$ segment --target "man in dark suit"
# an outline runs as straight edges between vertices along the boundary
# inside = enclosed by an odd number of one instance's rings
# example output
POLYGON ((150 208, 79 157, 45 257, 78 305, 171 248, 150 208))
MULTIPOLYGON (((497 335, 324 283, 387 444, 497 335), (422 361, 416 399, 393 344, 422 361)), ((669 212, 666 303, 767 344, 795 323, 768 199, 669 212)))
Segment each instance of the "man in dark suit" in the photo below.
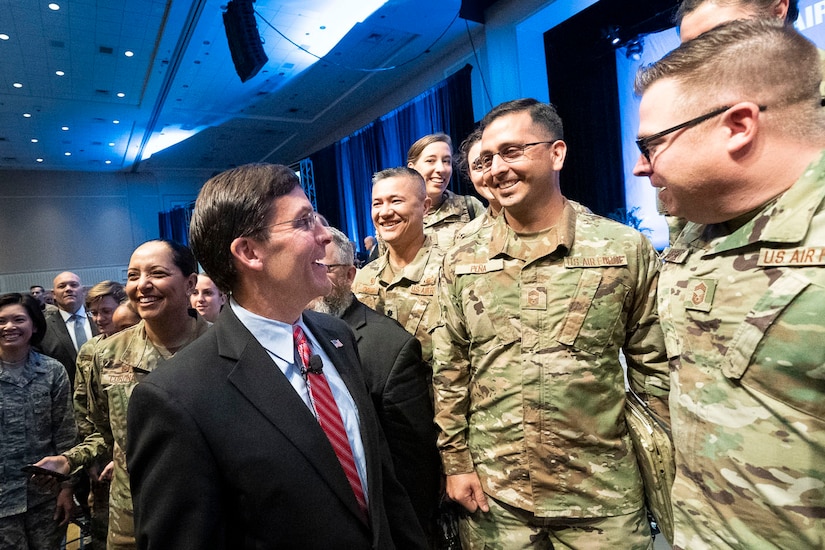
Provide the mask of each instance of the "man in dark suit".
POLYGON ((150 375, 133 392, 128 413, 129 464, 138 547, 187 549, 318 548, 424 548, 426 544, 407 495, 395 478, 388 450, 360 371, 355 339, 344 322, 316 312, 301 313, 308 302, 331 288, 322 261, 330 235, 318 221, 294 173, 283 165, 244 165, 213 177, 201 189, 192 218, 190 241, 199 262, 221 290, 233 295, 211 330, 150 375))
POLYGON ((396 321, 371 309, 356 299, 351 290, 356 271, 352 260, 353 245, 346 235, 334 228, 329 227, 333 241, 327 246, 324 258, 332 288, 327 295, 313 302, 312 306, 314 310, 330 314, 343 319, 354 331, 361 359, 362 373, 365 379, 388 443, 398 479, 408 492, 420 523, 430 536, 439 496, 440 474, 440 460, 436 445, 436 432, 433 420, 433 410, 428 381, 428 365, 422 360, 420 343, 396 321))
POLYGON ((56 309, 47 308, 44 312, 47 323, 47 330, 39 348, 43 353, 56 359, 62 363, 66 369, 73 387, 76 368, 76 359, 79 348, 89 339, 98 334, 97 328, 88 316, 84 306, 84 299, 85 293, 79 276, 71 272, 62 272, 54 280, 54 287, 53 291, 56 309))

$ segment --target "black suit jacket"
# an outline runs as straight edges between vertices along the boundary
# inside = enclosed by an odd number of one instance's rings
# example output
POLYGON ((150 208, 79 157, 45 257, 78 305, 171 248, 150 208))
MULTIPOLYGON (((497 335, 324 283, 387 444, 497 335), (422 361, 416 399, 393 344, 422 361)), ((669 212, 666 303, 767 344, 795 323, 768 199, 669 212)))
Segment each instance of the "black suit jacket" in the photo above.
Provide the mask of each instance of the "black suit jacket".
POLYGON ((134 506, 137 542, 140 548, 197 549, 344 548, 357 549, 425 548, 425 542, 406 493, 394 477, 388 452, 358 368, 358 356, 351 331, 339 319, 307 311, 303 318, 340 373, 357 405, 366 455, 370 524, 362 521, 355 498, 330 443, 317 421, 269 355, 229 308, 225 308, 214 326, 135 387, 129 404, 127 452, 134 506))
POLYGON ((429 389, 431 376, 428 365, 423 362, 420 342, 396 321, 371 309, 355 298, 342 315, 342 319, 354 330, 361 359, 362 371, 388 442, 397 477, 408 493, 420 522, 425 530, 429 531, 439 499, 440 477, 440 459, 436 444, 437 433, 433 419, 433 407, 429 389))
MULTIPOLYGON (((47 327, 44 337, 38 348, 44 354, 54 358, 61 362, 67 370, 72 387, 74 387, 77 352, 59 309, 45 309, 44 314, 46 319, 47 327)), ((87 317, 93 337, 98 335, 97 327, 87 312, 87 317)))

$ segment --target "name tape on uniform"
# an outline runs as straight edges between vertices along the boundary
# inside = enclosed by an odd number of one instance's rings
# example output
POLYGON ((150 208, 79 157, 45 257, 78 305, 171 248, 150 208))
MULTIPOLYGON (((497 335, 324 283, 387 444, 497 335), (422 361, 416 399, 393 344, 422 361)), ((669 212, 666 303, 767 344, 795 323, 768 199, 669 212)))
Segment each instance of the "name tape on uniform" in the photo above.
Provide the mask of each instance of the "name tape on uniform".
POLYGON ((455 275, 482 274, 490 272, 503 270, 504 266, 504 261, 500 258, 490 260, 484 263, 470 264, 457 265, 455 269, 455 275))
POLYGON ((611 256, 574 257, 564 257, 564 267, 569 268, 605 267, 614 266, 627 266, 627 255, 613 255, 611 256))
POLYGON ((825 247, 798 247, 800 248, 782 249, 774 249, 764 248, 760 249, 759 259, 757 265, 762 267, 771 266, 804 266, 825 265, 825 247))

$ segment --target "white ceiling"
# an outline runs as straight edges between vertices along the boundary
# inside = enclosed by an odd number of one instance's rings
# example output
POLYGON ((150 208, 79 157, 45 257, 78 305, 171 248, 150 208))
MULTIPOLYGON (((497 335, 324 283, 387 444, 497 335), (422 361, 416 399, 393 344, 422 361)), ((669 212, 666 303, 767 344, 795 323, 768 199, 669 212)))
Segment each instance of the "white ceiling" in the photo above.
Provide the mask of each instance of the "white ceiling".
MULTIPOLYGON (((286 37, 313 53, 324 54, 331 45, 329 36, 342 35, 350 28, 342 14, 351 14, 353 7, 341 12, 342 0, 256 0, 258 27, 269 61, 255 77, 243 84, 236 75, 227 44, 221 13, 228 0, 55 0, 61 9, 49 9, 49 0, 0 0, 0 41, 0 169, 82 170, 86 171, 219 170, 247 162, 293 162, 353 131, 353 120, 397 87, 467 40, 466 22, 456 18, 461 0, 390 0, 362 24, 356 24, 340 43, 320 62, 279 35, 265 20, 286 37), (160 138, 171 138, 182 131, 195 136, 145 159, 160 138), (356 70, 400 66, 387 72, 356 70), (447 28, 443 38, 430 47, 447 28)), ((365 1, 350 0, 350 6, 363 6, 365 1)))

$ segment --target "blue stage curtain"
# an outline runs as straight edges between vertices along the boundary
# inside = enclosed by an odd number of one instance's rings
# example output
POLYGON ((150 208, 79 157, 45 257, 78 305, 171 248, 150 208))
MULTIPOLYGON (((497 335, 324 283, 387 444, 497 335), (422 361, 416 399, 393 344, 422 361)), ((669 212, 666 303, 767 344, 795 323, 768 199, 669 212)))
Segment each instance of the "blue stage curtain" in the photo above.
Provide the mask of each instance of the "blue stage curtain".
POLYGON ((161 239, 171 240, 180 244, 187 246, 189 245, 189 227, 193 205, 186 207, 176 207, 169 211, 159 213, 159 234, 161 239))
MULTIPOLYGON (((406 151, 412 143, 426 134, 443 132, 451 136, 455 148, 474 128, 470 74, 472 67, 469 64, 429 90, 336 143, 310 156, 316 176, 316 191, 318 208, 331 224, 345 233, 361 248, 364 236, 375 234, 370 215, 372 174, 382 169, 406 165, 406 151)), ((455 171, 449 188, 462 195, 472 193, 472 186, 463 181, 455 171)))

